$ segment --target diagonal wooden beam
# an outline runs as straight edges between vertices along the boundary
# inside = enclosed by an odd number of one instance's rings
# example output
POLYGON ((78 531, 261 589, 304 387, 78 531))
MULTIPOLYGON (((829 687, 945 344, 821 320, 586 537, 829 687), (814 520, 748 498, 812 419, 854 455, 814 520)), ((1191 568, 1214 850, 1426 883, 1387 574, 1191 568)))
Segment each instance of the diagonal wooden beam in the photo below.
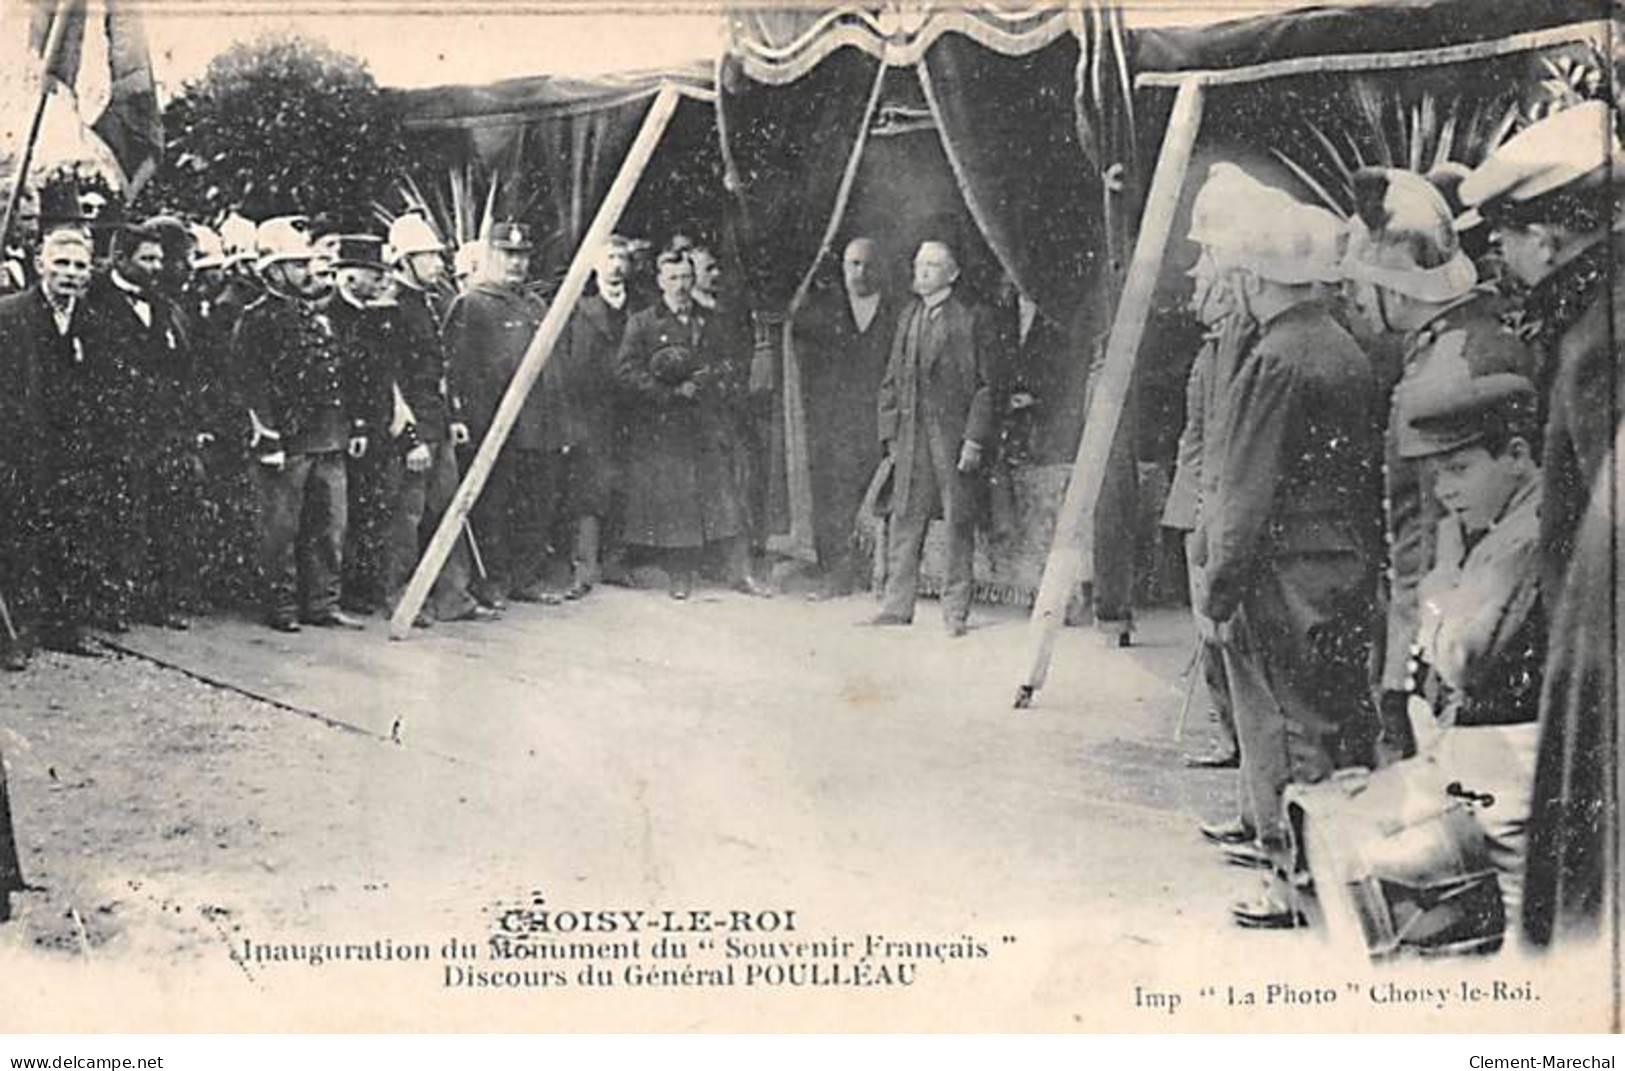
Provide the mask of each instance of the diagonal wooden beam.
POLYGON ((445 512, 390 621, 391 638, 404 639, 410 634, 413 622, 461 532, 465 520, 479 496, 533 386, 551 354, 591 274, 594 254, 610 238, 682 96, 677 86, 668 84, 658 92, 620 169, 578 247, 562 283, 504 393, 487 432, 450 505, 445 512))
POLYGON ((1044 684, 1069 598, 1080 579, 1091 579, 1095 517, 1108 459, 1119 426, 1178 203, 1203 114, 1204 88, 1200 80, 1190 79, 1179 86, 1142 215, 1136 245, 1113 322, 1100 381, 1093 394, 1030 621, 1031 655, 1028 671, 1016 694, 1015 707, 1026 708, 1044 684))

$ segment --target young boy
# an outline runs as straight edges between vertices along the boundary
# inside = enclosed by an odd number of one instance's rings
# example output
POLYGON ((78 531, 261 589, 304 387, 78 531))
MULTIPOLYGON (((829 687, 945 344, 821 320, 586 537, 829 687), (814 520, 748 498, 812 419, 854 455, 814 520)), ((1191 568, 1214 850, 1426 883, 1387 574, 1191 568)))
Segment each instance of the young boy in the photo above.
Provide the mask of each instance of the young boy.
POLYGON ((1539 516, 1542 489, 1537 456, 1536 396, 1532 383, 1519 375, 1499 374, 1468 378, 1447 377, 1416 392, 1409 404, 1400 445, 1402 456, 1427 460, 1433 471, 1433 491, 1448 513, 1439 526, 1435 565, 1421 582, 1419 624, 1413 656, 1413 688, 1427 704, 1417 736, 1425 752, 1431 735, 1439 763, 1468 790, 1493 796, 1494 803, 1477 810, 1498 872, 1509 919, 1518 917, 1538 729, 1537 716, 1546 632, 1540 608, 1539 516), (1426 726, 1430 714, 1439 728, 1426 726))

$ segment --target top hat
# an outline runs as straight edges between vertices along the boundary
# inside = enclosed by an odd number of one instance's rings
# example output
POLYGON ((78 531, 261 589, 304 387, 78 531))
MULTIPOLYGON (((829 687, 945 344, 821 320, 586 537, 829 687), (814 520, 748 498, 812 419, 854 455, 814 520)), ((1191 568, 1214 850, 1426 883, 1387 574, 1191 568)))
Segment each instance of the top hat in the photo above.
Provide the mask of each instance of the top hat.
POLYGON ((318 247, 332 262, 336 268, 355 267, 383 270, 386 266, 383 254, 383 238, 368 234, 331 234, 318 241, 318 247))

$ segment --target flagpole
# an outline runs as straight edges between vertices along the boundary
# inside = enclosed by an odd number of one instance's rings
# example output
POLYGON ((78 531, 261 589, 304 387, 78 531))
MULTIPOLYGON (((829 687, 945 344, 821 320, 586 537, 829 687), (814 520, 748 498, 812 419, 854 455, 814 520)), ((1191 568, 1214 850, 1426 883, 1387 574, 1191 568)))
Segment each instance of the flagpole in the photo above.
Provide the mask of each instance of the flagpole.
POLYGON ((8 196, 3 216, 0 220, 0 248, 9 240, 10 230, 26 179, 41 128, 51 89, 49 72, 56 59, 65 35, 67 21, 66 10, 69 0, 56 0, 51 25, 42 53, 39 97, 32 119, 27 139, 8 196))

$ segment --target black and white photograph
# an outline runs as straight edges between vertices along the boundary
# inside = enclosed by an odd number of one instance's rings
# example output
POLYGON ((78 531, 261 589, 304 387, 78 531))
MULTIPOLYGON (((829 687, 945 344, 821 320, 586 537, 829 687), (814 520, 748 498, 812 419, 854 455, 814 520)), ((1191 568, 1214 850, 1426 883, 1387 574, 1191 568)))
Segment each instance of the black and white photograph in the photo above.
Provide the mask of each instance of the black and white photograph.
POLYGON ((8 0, 0 26, 0 1033, 1610 1034, 1621 1031, 1620 633, 1625 435, 1625 126, 1618 103, 1625 23, 1620 0, 888 0, 861 4, 8 0))

